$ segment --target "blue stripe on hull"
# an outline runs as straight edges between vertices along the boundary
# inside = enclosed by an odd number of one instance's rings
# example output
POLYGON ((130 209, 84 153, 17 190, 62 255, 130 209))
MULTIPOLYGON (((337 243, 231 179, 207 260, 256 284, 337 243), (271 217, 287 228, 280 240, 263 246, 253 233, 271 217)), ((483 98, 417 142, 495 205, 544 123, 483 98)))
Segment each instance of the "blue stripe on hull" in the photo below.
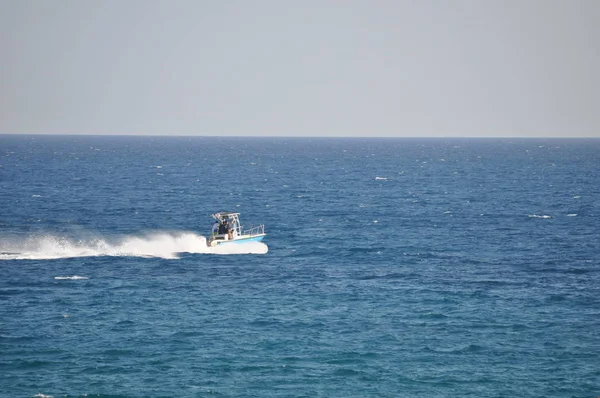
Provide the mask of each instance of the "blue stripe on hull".
POLYGON ((219 241, 218 245, 227 244, 241 244, 253 242, 259 242, 263 240, 264 236, 265 235, 259 235, 261 236, 256 236, 247 238, 243 238, 227 241, 219 241))

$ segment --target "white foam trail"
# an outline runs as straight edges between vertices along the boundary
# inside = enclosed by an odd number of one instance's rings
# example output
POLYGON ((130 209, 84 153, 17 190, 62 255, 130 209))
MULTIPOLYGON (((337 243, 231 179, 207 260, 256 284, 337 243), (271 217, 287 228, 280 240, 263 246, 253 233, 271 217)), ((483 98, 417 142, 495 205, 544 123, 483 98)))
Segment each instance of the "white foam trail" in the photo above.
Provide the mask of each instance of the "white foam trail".
POLYGON ((53 279, 58 280, 86 280, 90 278, 83 276, 73 275, 75 276, 57 276, 53 279))
POLYGON ((253 242, 242 244, 221 245, 214 248, 207 247, 205 237, 191 232, 158 232, 150 234, 135 236, 126 236, 118 238, 108 239, 103 237, 79 240, 51 235, 33 236, 26 239, 5 239, 0 236, 0 260, 31 260, 105 256, 132 257, 156 257, 170 259, 177 259, 181 253, 226 254, 264 254, 268 252, 268 248, 263 242, 253 242))

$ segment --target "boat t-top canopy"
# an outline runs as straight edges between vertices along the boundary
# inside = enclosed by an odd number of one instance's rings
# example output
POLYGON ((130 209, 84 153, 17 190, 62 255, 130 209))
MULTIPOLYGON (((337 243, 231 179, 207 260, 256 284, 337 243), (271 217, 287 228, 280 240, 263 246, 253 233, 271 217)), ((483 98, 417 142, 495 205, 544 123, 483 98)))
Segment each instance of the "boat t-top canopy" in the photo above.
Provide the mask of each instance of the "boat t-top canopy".
POLYGON ((239 218, 240 213, 232 212, 219 212, 212 215, 215 218, 219 219, 233 217, 238 216, 239 218))
POLYGON ((221 222, 225 220, 228 220, 229 222, 238 223, 239 225, 239 219, 240 213, 230 212, 217 212, 219 213, 212 214, 212 216, 217 222, 221 222))

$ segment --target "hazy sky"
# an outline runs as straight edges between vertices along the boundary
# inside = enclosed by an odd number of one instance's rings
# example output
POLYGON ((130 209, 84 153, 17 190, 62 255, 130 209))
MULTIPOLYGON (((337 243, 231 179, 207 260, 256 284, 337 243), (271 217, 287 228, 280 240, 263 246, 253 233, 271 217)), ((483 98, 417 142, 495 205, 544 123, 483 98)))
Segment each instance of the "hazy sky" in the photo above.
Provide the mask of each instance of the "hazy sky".
POLYGON ((322 0, 162 1, 0 0, 0 133, 323 136, 577 136, 600 137, 600 0, 455 0, 363 0, 322 0))

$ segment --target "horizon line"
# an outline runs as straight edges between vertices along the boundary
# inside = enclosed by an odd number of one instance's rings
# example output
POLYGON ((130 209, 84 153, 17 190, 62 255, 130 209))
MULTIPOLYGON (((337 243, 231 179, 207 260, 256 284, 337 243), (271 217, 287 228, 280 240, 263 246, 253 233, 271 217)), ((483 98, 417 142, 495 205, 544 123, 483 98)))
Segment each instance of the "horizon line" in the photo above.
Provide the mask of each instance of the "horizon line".
POLYGON ((469 136, 454 135, 450 136, 438 135, 416 136, 350 136, 328 135, 203 135, 181 134, 146 134, 124 133, 26 133, 8 133, 0 132, 0 136, 68 136, 109 137, 161 137, 184 138, 319 138, 342 139, 600 139, 600 136, 568 135, 570 136, 546 136, 528 135, 524 136, 514 135, 469 136))

